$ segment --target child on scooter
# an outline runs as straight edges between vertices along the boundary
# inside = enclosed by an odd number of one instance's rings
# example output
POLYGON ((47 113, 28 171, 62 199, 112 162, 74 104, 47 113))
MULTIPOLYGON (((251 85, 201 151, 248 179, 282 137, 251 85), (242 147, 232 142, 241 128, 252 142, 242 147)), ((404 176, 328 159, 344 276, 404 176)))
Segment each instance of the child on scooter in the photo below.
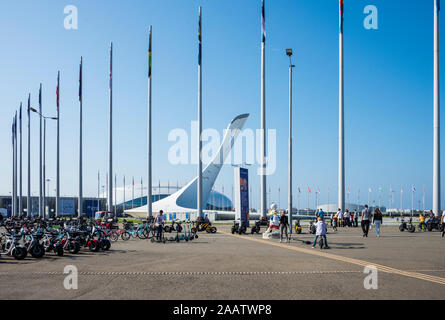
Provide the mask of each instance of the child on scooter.
POLYGON ((315 223, 316 231, 312 248, 315 248, 317 241, 320 236, 322 236, 324 240, 326 250, 327 249, 329 249, 329 246, 328 246, 326 234, 327 234, 327 224, 323 220, 321 217, 319 217, 317 223, 315 223))

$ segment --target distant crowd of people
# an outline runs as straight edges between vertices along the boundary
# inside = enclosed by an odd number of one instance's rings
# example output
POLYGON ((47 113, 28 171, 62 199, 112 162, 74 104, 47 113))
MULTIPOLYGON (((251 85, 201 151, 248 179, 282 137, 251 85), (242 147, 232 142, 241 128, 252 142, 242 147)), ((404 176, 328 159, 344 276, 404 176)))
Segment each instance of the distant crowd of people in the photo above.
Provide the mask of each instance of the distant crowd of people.
POLYGON ((340 207, 337 212, 331 214, 331 225, 335 230, 339 227, 358 227, 359 221, 363 231, 363 236, 367 238, 372 222, 375 226, 377 236, 380 237, 381 233, 381 226, 383 222, 383 216, 379 208, 375 209, 373 214, 366 204, 360 214, 355 208, 353 212, 351 212, 347 209, 343 212, 340 207))
MULTIPOLYGON (((381 227, 383 223, 383 215, 379 208, 376 208, 373 213, 366 204, 363 210, 359 213, 356 208, 352 213, 347 208, 344 212, 340 207, 336 214, 332 213, 330 216, 331 225, 335 231, 339 227, 358 227, 359 221, 363 232, 363 237, 368 237, 369 231, 373 223, 375 227, 377 237, 381 237, 381 227)), ((325 212, 320 208, 316 213, 316 217, 317 221, 314 225, 316 229, 313 245, 314 248, 319 237, 323 237, 326 248, 328 248, 326 235, 327 233, 327 224, 325 221, 325 212)), ((288 218, 284 211, 279 218, 280 242, 282 242, 284 237, 288 243, 289 241, 288 233, 289 223, 288 218)))

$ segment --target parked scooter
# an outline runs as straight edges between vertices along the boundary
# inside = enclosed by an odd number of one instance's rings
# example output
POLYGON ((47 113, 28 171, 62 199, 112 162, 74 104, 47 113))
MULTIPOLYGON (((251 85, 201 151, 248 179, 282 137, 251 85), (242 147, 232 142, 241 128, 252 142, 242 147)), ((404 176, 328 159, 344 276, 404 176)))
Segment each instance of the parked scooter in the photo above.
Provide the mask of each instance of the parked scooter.
POLYGON ((33 258, 38 258, 36 259, 42 258, 45 254, 45 250, 44 246, 40 243, 43 237, 43 233, 39 232, 33 232, 32 230, 28 231, 23 231, 23 233, 25 241, 25 246, 33 258))
POLYGON ((245 225, 238 220, 236 220, 235 219, 234 224, 231 229, 232 234, 238 233, 239 235, 244 234, 246 234, 247 229, 245 225))
POLYGON ((309 228, 309 232, 310 234, 314 234, 316 233, 316 229, 315 225, 313 221, 310 221, 309 228))
POLYGON ((5 237, 5 240, 2 239, 1 248, 1 255, 9 255, 13 256, 17 260, 24 260, 27 255, 27 250, 25 246, 19 244, 22 235, 14 229, 7 230, 7 233, 3 233, 2 236, 5 237))
POLYGON ((413 233, 415 232, 415 228, 413 224, 412 223, 412 218, 410 218, 408 223, 407 224, 405 220, 402 216, 401 223, 399 226, 399 230, 402 232, 406 230, 411 233, 413 233))
POLYGON ((257 233, 258 234, 259 234, 261 226, 261 221, 256 221, 254 226, 251 227, 251 234, 257 233))
POLYGON ((300 220, 297 220, 295 226, 295 230, 297 234, 301 234, 302 230, 300 223, 300 220))

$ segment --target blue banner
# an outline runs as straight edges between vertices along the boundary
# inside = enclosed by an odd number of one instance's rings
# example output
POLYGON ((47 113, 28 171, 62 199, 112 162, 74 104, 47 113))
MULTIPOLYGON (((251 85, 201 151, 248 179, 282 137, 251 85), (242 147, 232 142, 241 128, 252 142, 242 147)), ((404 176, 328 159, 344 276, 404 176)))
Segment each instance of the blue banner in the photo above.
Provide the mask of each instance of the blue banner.
POLYGON ((84 204, 85 206, 85 213, 87 217, 94 217, 96 212, 99 211, 98 205, 99 205, 98 201, 96 200, 85 200, 84 204))
POLYGON ((241 222, 245 224, 248 228, 249 226, 249 194, 248 173, 248 169, 242 168, 240 168, 240 198, 241 222))

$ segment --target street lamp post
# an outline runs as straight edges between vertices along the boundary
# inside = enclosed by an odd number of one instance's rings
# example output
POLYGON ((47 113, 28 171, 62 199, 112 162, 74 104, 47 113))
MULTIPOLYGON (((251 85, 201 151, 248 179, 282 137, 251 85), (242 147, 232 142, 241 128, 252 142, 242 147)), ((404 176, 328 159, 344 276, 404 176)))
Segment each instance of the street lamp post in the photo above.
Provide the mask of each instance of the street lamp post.
POLYGON ((288 206, 289 222, 290 234, 292 234, 292 213, 293 215, 292 208, 292 170, 292 78, 293 68, 295 67, 292 63, 291 58, 293 53, 291 49, 286 49, 286 54, 289 58, 289 125, 288 158, 288 206))
POLYGON ((40 209, 41 207, 40 216, 44 218, 45 218, 45 182, 46 178, 45 173, 46 143, 46 120, 53 120, 58 121, 58 117, 50 117, 44 116, 41 112, 34 108, 30 107, 29 106, 29 110, 39 115, 40 119, 40 120, 44 120, 44 124, 43 145, 43 157, 42 155, 43 164, 41 168, 41 172, 43 168, 43 176, 41 177, 40 184, 43 189, 43 193, 41 203, 39 207, 40 209))

